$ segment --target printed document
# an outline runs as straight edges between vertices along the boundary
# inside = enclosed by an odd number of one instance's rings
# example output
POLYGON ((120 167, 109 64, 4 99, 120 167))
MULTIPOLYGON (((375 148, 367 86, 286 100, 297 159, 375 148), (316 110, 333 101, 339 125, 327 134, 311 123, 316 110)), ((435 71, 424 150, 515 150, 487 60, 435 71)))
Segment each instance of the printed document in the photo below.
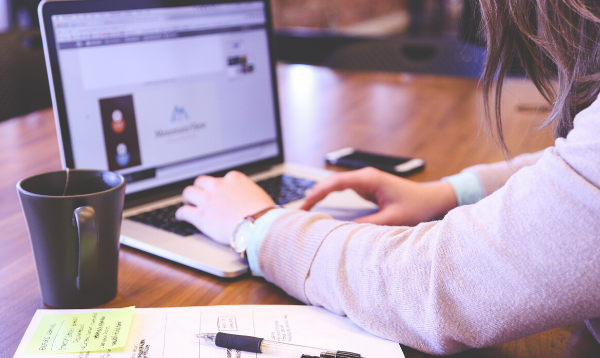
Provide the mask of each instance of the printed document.
POLYGON ((15 358, 158 358, 168 357, 189 358, 276 358, 269 355, 234 351, 199 342, 196 334, 221 332, 259 337, 270 340, 336 351, 337 350, 353 352, 369 358, 377 357, 404 358, 400 344, 376 337, 364 331, 347 318, 335 315, 322 308, 306 306, 263 305, 249 306, 220 306, 173 308, 135 308, 126 346, 121 348, 106 351, 53 354, 49 353, 27 354, 26 349, 44 315, 77 314, 103 311, 98 309, 92 310, 37 310, 15 354, 15 358))

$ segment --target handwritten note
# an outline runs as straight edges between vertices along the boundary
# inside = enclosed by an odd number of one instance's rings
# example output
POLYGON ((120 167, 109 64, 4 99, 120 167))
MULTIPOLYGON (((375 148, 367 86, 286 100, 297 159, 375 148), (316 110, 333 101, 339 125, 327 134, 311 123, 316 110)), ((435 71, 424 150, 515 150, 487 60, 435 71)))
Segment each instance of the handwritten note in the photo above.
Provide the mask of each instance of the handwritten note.
POLYGON ((120 309, 78 314, 45 314, 38 325, 33 336, 26 350, 26 354, 65 353, 88 352, 112 350, 126 346, 133 316, 134 306, 120 309))

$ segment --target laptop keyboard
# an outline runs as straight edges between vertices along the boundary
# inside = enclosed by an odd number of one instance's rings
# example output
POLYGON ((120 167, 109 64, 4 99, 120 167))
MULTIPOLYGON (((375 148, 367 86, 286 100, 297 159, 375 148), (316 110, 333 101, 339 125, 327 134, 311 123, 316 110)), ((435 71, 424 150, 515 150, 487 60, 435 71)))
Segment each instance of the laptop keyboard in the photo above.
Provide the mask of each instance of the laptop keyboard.
POLYGON ((258 185, 265 190, 278 205, 283 205, 304 198, 305 196, 304 192, 314 186, 315 182, 313 181, 297 178, 286 175, 279 176, 270 178, 257 182, 258 185))
MULTIPOLYGON (((256 183, 265 190, 278 205, 284 205, 290 202, 305 198, 304 192, 314 186, 315 182, 285 175, 269 178, 256 183)), ((182 203, 177 204, 161 208, 129 217, 128 219, 158 228, 181 236, 189 236, 200 232, 194 226, 186 222, 175 220, 175 211, 184 204, 182 203)))
POLYGON ((183 236, 188 236, 199 232, 196 227, 186 222, 176 220, 175 213, 179 207, 183 206, 183 202, 177 204, 161 208, 129 217, 128 219, 148 225, 183 236))

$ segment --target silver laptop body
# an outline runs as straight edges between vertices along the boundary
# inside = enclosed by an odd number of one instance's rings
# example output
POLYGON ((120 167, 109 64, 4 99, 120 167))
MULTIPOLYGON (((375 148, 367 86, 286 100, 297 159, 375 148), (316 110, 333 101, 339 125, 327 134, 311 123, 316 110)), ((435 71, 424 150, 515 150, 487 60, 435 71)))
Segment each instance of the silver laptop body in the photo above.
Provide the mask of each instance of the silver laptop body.
MULTIPOLYGON (((258 181, 282 175, 314 181, 319 181, 331 173, 325 170, 284 163, 274 64, 271 42, 271 25, 268 0, 231 2, 183 1, 177 6, 166 6, 159 0, 95 0, 91 1, 42 1, 39 11, 63 167, 110 170, 124 175, 128 182, 121 241, 125 245, 222 277, 236 277, 248 271, 248 263, 227 247, 214 242, 200 233, 184 236, 132 220, 140 214, 181 203, 181 190, 200 174, 220 175, 234 168, 251 174, 251 179, 258 181)), ((316 210, 327 212, 340 219, 350 219, 375 211, 377 207, 350 190, 330 195, 316 210)), ((284 207, 299 208, 302 199, 286 203, 284 207)))

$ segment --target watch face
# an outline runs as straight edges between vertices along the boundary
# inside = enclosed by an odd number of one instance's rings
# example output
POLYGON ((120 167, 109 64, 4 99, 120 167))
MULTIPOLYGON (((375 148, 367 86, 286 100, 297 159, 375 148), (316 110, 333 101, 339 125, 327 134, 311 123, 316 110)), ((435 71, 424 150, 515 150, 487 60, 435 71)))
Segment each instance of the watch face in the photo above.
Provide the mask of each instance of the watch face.
POLYGON ((247 249, 248 241, 249 236, 253 225, 250 221, 244 220, 239 226, 235 234, 234 239, 234 243, 235 251, 239 253, 243 252, 247 249))

